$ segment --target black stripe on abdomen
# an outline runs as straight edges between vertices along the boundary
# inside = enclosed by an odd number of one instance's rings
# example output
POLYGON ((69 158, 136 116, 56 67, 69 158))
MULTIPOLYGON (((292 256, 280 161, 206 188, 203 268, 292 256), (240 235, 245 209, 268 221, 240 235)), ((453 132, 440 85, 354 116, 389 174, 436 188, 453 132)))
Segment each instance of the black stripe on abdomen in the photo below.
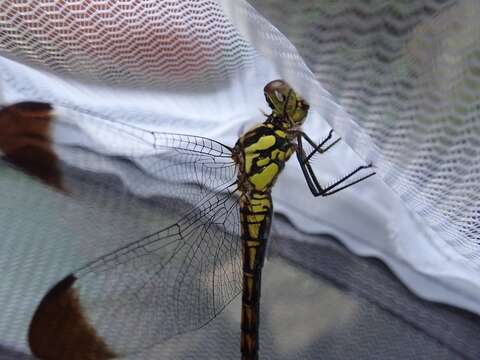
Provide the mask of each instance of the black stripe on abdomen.
POLYGON ((259 325, 259 312, 261 289, 261 276, 267 242, 269 234, 272 215, 272 203, 270 193, 256 193, 249 197, 243 196, 241 200, 240 212, 242 225, 243 259, 243 280, 242 303, 241 328, 242 332, 241 339, 241 344, 242 360, 258 360, 259 337, 258 335, 259 325))

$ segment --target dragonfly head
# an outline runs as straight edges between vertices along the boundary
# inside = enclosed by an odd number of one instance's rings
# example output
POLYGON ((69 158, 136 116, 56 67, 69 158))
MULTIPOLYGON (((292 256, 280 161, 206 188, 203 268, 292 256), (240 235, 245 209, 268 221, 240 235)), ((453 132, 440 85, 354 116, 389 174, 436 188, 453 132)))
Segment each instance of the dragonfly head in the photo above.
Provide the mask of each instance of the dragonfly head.
POLYGON ((275 80, 270 82, 265 86, 264 91, 265 97, 268 104, 272 110, 272 115, 280 120, 283 128, 296 128, 303 124, 309 109, 309 104, 295 92, 288 84, 281 80, 275 80))

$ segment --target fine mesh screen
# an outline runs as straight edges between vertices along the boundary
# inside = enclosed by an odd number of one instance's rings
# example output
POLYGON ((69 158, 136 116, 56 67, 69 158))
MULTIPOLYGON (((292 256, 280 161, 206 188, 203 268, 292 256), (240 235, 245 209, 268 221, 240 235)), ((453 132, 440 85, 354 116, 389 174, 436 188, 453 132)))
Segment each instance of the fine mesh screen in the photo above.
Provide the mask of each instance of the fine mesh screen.
POLYGON ((178 86, 194 83, 211 83, 228 77, 240 68, 252 61, 252 49, 239 35, 224 15, 218 4, 212 0, 189 1, 179 1, 132 0, 111 2, 110 1, 70 1, 63 3, 44 1, 7 1, 0 3, 0 41, 3 55, 16 59, 34 66, 45 68, 59 75, 129 87, 153 87, 178 86))
MULTIPOLYGON (((176 1, 136 0, 110 2, 101 0, 58 2, 9 0, 0 3, 0 98, 7 103, 23 100, 46 101, 69 108, 69 122, 88 122, 88 116, 134 123, 151 128, 208 136, 232 146, 244 124, 262 119, 259 108, 266 109, 261 91, 265 83, 275 78, 284 78, 312 104, 306 130, 316 141, 324 137, 330 124, 344 140, 343 147, 329 158, 316 164, 328 182, 360 163, 373 161, 378 176, 331 199, 315 199, 308 192, 296 164, 289 163, 275 193, 276 207, 304 231, 333 233, 358 254, 375 256, 384 260, 408 286, 424 297, 457 305, 480 313, 479 249, 480 231, 479 102, 478 90, 479 62, 480 5, 474 0, 398 1, 390 0, 322 1, 215 1, 193 0, 176 1)), ((54 133, 57 144, 79 143, 82 131, 68 135, 60 129, 54 133)))
POLYGON ((480 4, 476 1, 320 1, 316 2, 278 1, 251 1, 268 18, 292 41, 318 81, 329 91, 336 103, 340 105, 369 136, 370 143, 365 146, 356 142, 359 135, 352 128, 345 128, 353 147, 360 153, 365 154, 373 149, 386 163, 382 173, 384 180, 398 192, 404 201, 426 221, 445 242, 445 246, 453 248, 465 258, 465 265, 478 269, 480 263, 479 186, 479 106, 480 26, 477 20, 480 12, 480 4))

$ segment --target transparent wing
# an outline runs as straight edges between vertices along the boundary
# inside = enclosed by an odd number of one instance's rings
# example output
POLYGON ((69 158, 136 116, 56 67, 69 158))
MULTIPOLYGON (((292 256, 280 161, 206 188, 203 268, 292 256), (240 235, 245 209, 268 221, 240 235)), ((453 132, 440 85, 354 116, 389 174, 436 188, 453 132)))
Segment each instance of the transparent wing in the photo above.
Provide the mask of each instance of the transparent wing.
MULTIPOLYGON (((73 185, 66 182, 73 169, 88 172, 87 178, 100 178, 100 175, 107 175, 115 177, 120 181, 119 187, 126 189, 137 197, 153 200, 157 198, 165 198, 180 199, 191 206, 195 204, 212 191, 222 191, 237 180, 237 170, 235 164, 231 158, 219 158, 208 153, 209 149, 205 144, 202 149, 206 153, 200 152, 193 152, 183 148, 174 149, 155 154, 141 155, 117 155, 113 156, 94 152, 87 148, 67 146, 56 147, 63 164, 68 164, 68 169, 63 167, 64 181, 63 188, 70 190, 74 194, 76 190, 73 185)), ((172 138, 180 138, 184 135, 170 134, 172 138)), ((176 211, 184 212, 185 208, 176 211)))
POLYGON ((197 136, 151 131, 129 124, 79 110, 42 103, 16 103, 0 109, 0 151, 5 159, 23 171, 36 177, 56 189, 70 193, 75 193, 74 185, 65 183, 68 176, 65 172, 73 168, 86 172, 90 175, 104 174, 116 176, 130 192, 138 196, 146 198, 157 196, 179 197, 191 204, 196 204, 209 190, 222 189, 236 180, 236 169, 229 147, 211 139, 197 136), (69 165, 67 169, 61 165, 69 165))
MULTIPOLYGON (((78 139, 86 138, 91 141, 80 141, 72 146, 71 142, 65 146, 70 149, 86 149, 93 154, 123 160, 131 165, 129 171, 123 171, 120 160, 116 168, 107 171, 117 173, 126 187, 135 194, 144 197, 151 197, 157 195, 173 197, 180 197, 191 204, 195 204, 204 196, 208 190, 219 190, 235 181, 237 176, 235 163, 232 159, 231 148, 214 140, 205 137, 163 132, 151 131, 129 124, 99 116, 63 108, 56 108, 57 123, 61 125, 68 125, 78 133, 74 136, 78 139), (135 176, 138 172, 143 175, 142 181, 138 181, 135 176), (184 189, 185 184, 194 186, 184 189), (132 171, 132 167, 137 168, 132 171)), ((78 153, 69 154, 62 145, 59 156, 68 163, 79 164, 85 169, 102 173, 101 162, 76 157, 78 153)))
MULTIPOLYGON (((51 136, 40 137, 57 156, 58 162, 52 170, 62 174, 59 188, 91 204, 92 199, 104 202, 112 187, 121 189, 114 196, 121 196, 125 187, 133 194, 179 214, 180 220, 168 227, 127 245, 93 262, 62 280, 45 295, 32 319, 29 332, 29 343, 34 354, 44 359, 104 359, 145 348, 175 335, 201 327, 214 318, 241 290, 241 251, 238 197, 235 193, 237 176, 230 148, 213 140, 201 137, 149 131, 129 125, 97 118, 78 118, 77 114, 69 119, 52 117, 45 132, 51 136), (58 136, 62 132, 70 136, 58 136)), ((26 126, 36 120, 32 113, 37 109, 30 107, 24 117, 26 126)), ((36 133, 29 130, 17 132, 33 140, 27 146, 35 146, 36 133)), ((46 162, 45 174, 50 165, 46 162)))
MULTIPOLYGON (((62 281, 47 294, 37 310, 30 327, 29 341, 34 354, 52 359, 71 358, 75 354, 81 358, 101 345, 108 349, 109 354, 126 354, 156 344, 175 335, 199 328, 208 323, 232 301, 241 290, 242 269, 238 197, 235 193, 235 184, 222 192, 212 193, 184 216, 177 223, 100 258, 77 271, 62 281), (84 332, 89 332, 94 340, 86 341, 84 332), (56 351, 56 355, 51 355, 51 351, 56 351), (44 349, 50 352, 47 357, 44 349)), ((110 357, 95 356, 96 360, 110 357)))

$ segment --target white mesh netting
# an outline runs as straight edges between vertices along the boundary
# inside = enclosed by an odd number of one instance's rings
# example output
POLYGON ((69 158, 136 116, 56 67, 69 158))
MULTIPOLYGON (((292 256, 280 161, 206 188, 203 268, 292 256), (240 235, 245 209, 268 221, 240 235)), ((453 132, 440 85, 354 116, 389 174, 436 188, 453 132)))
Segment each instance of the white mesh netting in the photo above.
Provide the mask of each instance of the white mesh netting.
MULTIPOLYGON (((386 182, 399 193, 404 201, 423 218, 446 243, 464 256, 473 268, 478 269, 480 232, 479 219, 479 121, 479 103, 478 82, 480 26, 476 20, 480 10, 480 4, 475 1, 422 1, 418 2, 380 1, 361 1, 352 6, 345 2, 333 2, 329 5, 319 4, 285 4, 283 8, 273 6, 275 1, 257 3, 296 46, 317 79, 332 95, 336 103, 343 107, 370 137, 375 149, 388 164, 383 175, 386 182), (315 14, 304 19, 306 13, 315 14)), ((351 134, 352 146, 363 154, 369 151, 355 144, 355 134, 351 134)))
MULTIPOLYGON (((334 233, 358 254, 379 256, 413 289, 424 297, 461 306, 480 313, 480 250, 480 194, 479 114, 480 26, 477 20, 480 14, 480 4, 475 0, 396 1, 392 0, 332 1, 251 1, 252 6, 243 1, 185 0, 181 1, 133 0, 111 2, 102 0, 57 2, 8 0, 0 4, 0 81, 2 101, 40 100, 107 117, 167 130, 205 135, 232 145, 243 123, 260 119, 258 108, 264 108, 262 86, 274 78, 284 78, 307 99, 313 108, 305 130, 317 140, 324 136, 330 124, 345 142, 337 152, 316 164, 328 181, 362 162, 373 161, 379 174, 375 178, 331 199, 314 199, 309 193, 296 165, 290 163, 275 195, 278 209, 306 231, 334 233)), ((57 143, 68 142, 59 128, 57 143)), ((78 115, 79 122, 88 120, 78 115)))
POLYGON ((84 80, 95 80, 117 86, 138 87, 164 87, 168 85, 178 86, 198 82, 209 83, 228 76, 252 61, 253 51, 226 20, 219 5, 212 1, 185 2, 171 1, 127 1, 114 2, 104 1, 70 1, 63 4, 52 2, 4 2, 0 9, 2 29, 2 49, 5 55, 29 64, 47 69, 59 75, 84 80))

